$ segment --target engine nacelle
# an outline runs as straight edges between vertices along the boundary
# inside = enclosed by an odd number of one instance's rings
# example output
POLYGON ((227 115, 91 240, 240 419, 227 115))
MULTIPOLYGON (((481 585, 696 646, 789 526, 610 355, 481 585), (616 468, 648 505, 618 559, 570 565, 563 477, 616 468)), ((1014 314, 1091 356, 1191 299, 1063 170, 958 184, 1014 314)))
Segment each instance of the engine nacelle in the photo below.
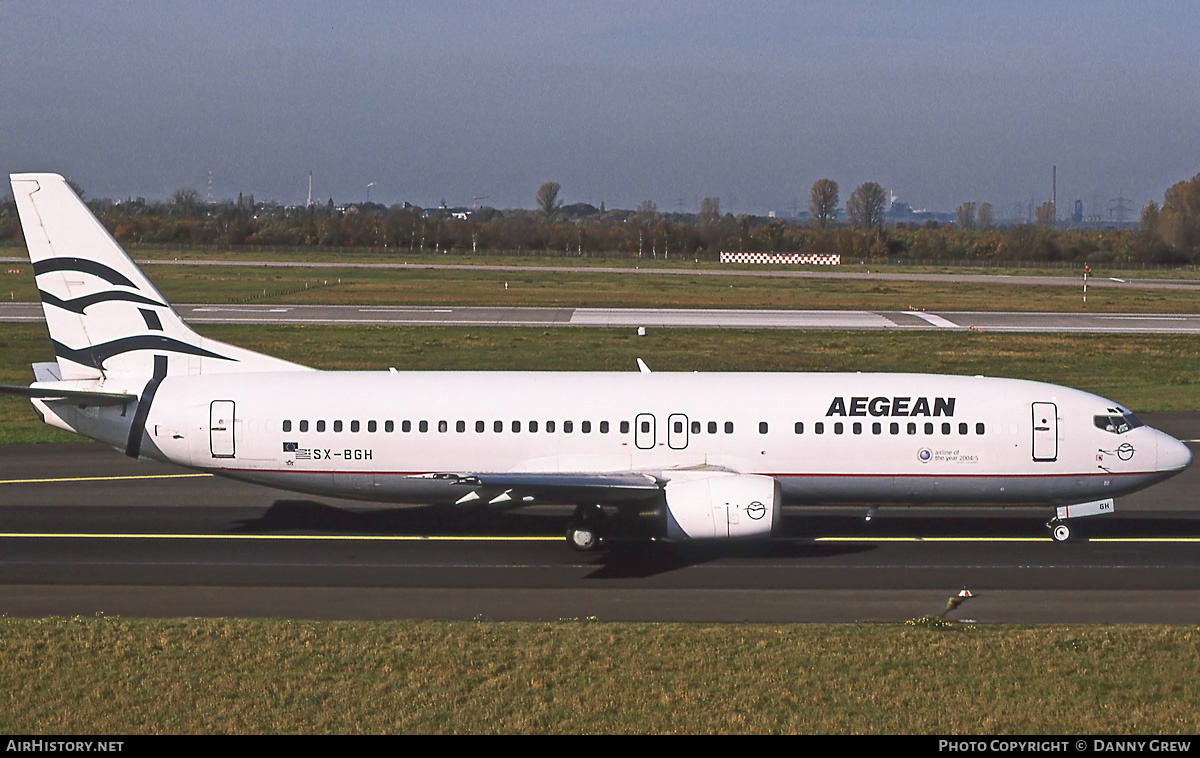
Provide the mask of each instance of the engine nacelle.
POLYGON ((765 538, 772 534, 780 520, 781 494, 779 484, 773 478, 759 475, 710 474, 702 476, 671 480, 664 488, 666 508, 666 537, 671 540, 711 540, 765 538))

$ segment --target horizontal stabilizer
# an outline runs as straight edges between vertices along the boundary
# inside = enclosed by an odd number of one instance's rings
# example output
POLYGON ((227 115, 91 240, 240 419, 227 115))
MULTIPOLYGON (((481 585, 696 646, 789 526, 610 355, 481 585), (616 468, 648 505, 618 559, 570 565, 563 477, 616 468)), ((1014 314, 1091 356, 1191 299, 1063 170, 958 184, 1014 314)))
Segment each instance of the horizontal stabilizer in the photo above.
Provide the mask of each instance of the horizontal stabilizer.
POLYGON ((0 385, 0 393, 9 394, 48 401, 65 400, 83 405, 96 406, 102 406, 125 405, 138 399, 138 395, 125 393, 115 393, 61 388, 0 385))

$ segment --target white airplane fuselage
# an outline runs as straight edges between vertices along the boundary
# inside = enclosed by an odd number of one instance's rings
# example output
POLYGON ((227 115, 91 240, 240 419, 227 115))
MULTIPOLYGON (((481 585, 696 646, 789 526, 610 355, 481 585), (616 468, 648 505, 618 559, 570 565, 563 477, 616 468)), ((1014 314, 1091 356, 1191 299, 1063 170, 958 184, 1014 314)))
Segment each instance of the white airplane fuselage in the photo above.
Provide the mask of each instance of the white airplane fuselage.
MULTIPOLYGON (((907 374, 831 374, 488 372, 285 372, 166 377, 157 388, 146 418, 142 456, 298 491, 397 502, 454 502, 464 494, 462 485, 433 475, 462 472, 598 473, 639 471, 667 482, 678 472, 709 470, 775 477, 786 504, 853 503, 1067 504, 1117 496, 1148 486, 1187 467, 1191 451, 1171 437, 1147 426, 1108 431, 1095 419, 1129 413, 1106 399, 1062 386, 1010 379, 907 374)), ((120 407, 78 409, 37 402, 52 423, 125 448, 132 416, 120 407)))

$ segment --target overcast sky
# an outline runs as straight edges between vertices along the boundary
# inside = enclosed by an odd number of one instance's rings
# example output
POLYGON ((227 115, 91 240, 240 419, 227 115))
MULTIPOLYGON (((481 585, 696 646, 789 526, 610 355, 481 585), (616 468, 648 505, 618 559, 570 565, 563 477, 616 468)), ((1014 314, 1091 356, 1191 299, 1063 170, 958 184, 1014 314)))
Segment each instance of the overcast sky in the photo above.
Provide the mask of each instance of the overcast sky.
POLYGON ((214 199, 252 192, 258 200, 303 203, 311 169, 316 198, 347 202, 371 199, 386 203, 470 205, 475 195, 492 207, 533 207, 537 186, 552 179, 562 184, 562 200, 631 208, 647 198, 664 210, 696 211, 704 196, 720 197, 722 211, 789 214, 806 209, 811 182, 824 177, 839 182, 842 201, 863 181, 876 181, 914 207, 949 211, 965 200, 991 201, 1002 218, 1017 204, 1049 200, 1052 165, 1057 164, 1060 212, 1076 199, 1106 207, 1122 192, 1135 209, 1200 171, 1200 8, 1189 2, 701 2, 697 0, 553 2, 33 2, 0 0, 0 172, 56 171, 76 179, 89 197, 161 199, 186 186, 205 196, 211 170, 214 199))

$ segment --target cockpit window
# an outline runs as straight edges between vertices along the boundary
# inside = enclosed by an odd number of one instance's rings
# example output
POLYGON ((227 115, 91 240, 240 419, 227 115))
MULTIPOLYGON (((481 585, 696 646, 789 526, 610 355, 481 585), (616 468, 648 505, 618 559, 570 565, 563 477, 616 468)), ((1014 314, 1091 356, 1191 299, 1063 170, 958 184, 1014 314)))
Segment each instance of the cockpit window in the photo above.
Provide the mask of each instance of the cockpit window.
POLYGON ((1133 429, 1145 425, 1131 413, 1110 413, 1094 416, 1094 423, 1097 428, 1116 434, 1123 434, 1133 429))

